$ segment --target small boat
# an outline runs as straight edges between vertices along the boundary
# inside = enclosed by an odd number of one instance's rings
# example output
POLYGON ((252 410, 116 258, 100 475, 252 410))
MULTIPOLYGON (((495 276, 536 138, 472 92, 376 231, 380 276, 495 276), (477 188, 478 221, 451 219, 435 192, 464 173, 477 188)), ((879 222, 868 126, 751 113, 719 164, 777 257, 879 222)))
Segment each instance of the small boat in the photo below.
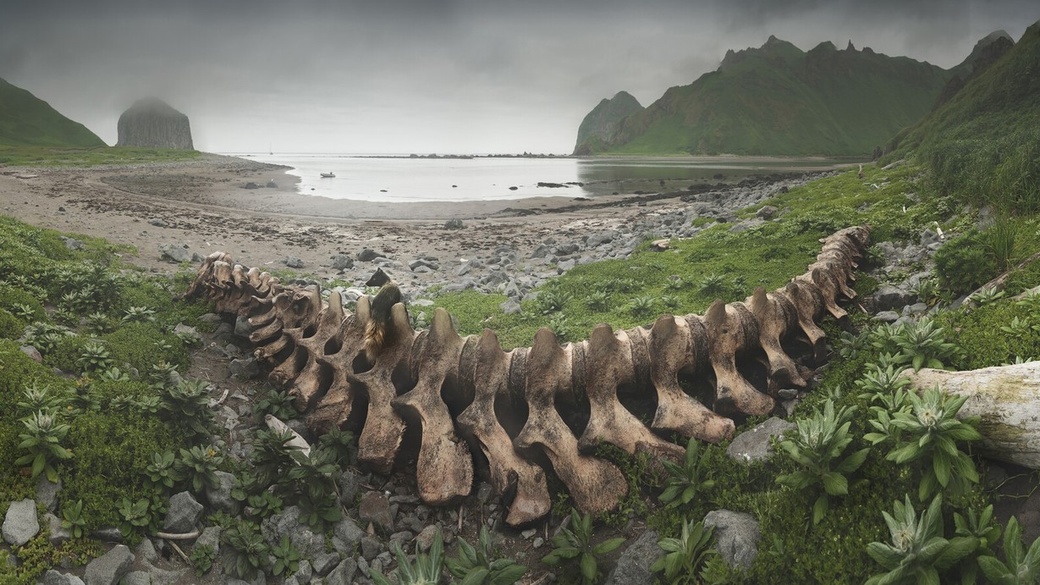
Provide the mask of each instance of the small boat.
POLYGON ((329 172, 327 173, 324 172, 320 173, 321 178, 335 178, 335 174, 333 172, 329 172))

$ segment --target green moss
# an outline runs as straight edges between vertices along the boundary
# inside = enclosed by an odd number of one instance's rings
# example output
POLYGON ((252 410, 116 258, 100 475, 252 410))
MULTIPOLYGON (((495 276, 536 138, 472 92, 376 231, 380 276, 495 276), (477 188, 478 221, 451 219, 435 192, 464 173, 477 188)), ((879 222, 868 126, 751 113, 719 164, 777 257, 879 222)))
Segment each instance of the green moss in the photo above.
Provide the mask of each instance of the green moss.
POLYGON ((23 320, 16 317, 4 309, 0 309, 0 338, 11 339, 16 339, 23 334, 26 324, 23 320))
POLYGON ((110 352, 116 366, 124 370, 135 369, 142 375, 150 371, 152 365, 164 361, 172 365, 182 367, 187 365, 189 355, 181 340, 171 333, 165 333, 157 323, 127 323, 115 331, 101 337, 110 352))

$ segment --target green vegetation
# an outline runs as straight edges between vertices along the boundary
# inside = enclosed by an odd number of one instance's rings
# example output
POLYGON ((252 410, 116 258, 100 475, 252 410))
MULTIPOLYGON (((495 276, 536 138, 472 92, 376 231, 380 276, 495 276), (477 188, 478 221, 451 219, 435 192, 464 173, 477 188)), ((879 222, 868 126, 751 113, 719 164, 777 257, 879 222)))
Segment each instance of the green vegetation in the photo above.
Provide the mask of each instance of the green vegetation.
POLYGON ((203 154, 193 150, 171 149, 156 149, 129 147, 116 147, 98 146, 87 148, 19 146, 0 145, 0 167, 5 166, 28 167, 32 168, 53 166, 86 167, 104 165, 122 165, 151 162, 168 162, 198 159, 203 154))
MULTIPOLYGON (((669 88, 662 97, 643 110, 638 110, 610 126, 614 133, 580 132, 575 154, 604 153, 646 155, 679 154, 800 155, 869 156, 875 148, 887 143, 898 131, 918 121, 930 108, 952 73, 929 64, 902 57, 890 57, 867 50, 838 50, 828 41, 805 53, 790 43, 772 38, 761 47, 727 54, 717 71, 707 73, 689 85, 669 88)), ((604 123, 601 103, 582 123, 583 130, 594 122, 604 123)))
POLYGON ((599 565, 600 557, 615 550, 624 542, 624 538, 617 537, 604 540, 598 543, 594 542, 594 535, 592 531, 592 518, 588 515, 581 515, 574 509, 570 516, 570 526, 562 528, 552 540, 554 549, 541 560, 549 566, 566 565, 571 569, 576 563, 580 582, 584 585, 593 585, 599 581, 601 575, 599 565))
POLYGON ((45 102, 37 98, 27 91, 0 79, 0 145, 64 147, 95 147, 104 146, 103 141, 81 124, 68 119, 45 102))

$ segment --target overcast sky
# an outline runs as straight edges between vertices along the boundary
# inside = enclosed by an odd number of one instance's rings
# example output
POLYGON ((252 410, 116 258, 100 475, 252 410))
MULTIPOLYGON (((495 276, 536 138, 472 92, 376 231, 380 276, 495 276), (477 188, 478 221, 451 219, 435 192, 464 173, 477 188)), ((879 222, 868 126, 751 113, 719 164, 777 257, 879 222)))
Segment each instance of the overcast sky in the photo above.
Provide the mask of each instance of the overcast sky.
POLYGON ((904 55, 949 68, 964 59, 979 38, 1002 28, 1018 41, 1027 26, 1040 18, 1036 0, 708 0, 456 0, 271 1, 267 0, 0 0, 0 78, 26 89, 114 145, 118 116, 138 98, 156 95, 189 116, 196 149, 214 152, 311 152, 462 153, 571 152, 581 118, 603 98, 625 89, 647 106, 671 86, 687 84, 716 67, 727 50, 761 46, 771 33, 806 50, 828 39, 842 49, 848 41, 891 55, 904 55))

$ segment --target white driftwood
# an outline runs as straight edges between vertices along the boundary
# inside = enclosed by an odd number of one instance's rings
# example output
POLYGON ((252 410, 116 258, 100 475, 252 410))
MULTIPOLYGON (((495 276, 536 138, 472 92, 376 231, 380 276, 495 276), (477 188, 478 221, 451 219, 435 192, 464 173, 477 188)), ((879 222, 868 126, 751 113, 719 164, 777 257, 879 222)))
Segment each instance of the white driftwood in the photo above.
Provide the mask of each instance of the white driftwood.
POLYGON ((1029 363, 956 372, 927 369, 914 373, 908 370, 905 374, 917 389, 928 389, 938 385, 945 393, 968 397, 959 414, 960 418, 975 416, 982 418, 978 429, 984 438, 981 445, 987 457, 1035 469, 1040 469, 1040 360, 1029 363))
POLYGON ((297 449, 299 453, 306 457, 309 457, 310 451, 310 445, 301 435, 289 427, 283 421, 269 414, 265 416, 265 422, 271 430, 281 433, 290 433, 293 438, 289 441, 288 446, 292 448, 297 449))

